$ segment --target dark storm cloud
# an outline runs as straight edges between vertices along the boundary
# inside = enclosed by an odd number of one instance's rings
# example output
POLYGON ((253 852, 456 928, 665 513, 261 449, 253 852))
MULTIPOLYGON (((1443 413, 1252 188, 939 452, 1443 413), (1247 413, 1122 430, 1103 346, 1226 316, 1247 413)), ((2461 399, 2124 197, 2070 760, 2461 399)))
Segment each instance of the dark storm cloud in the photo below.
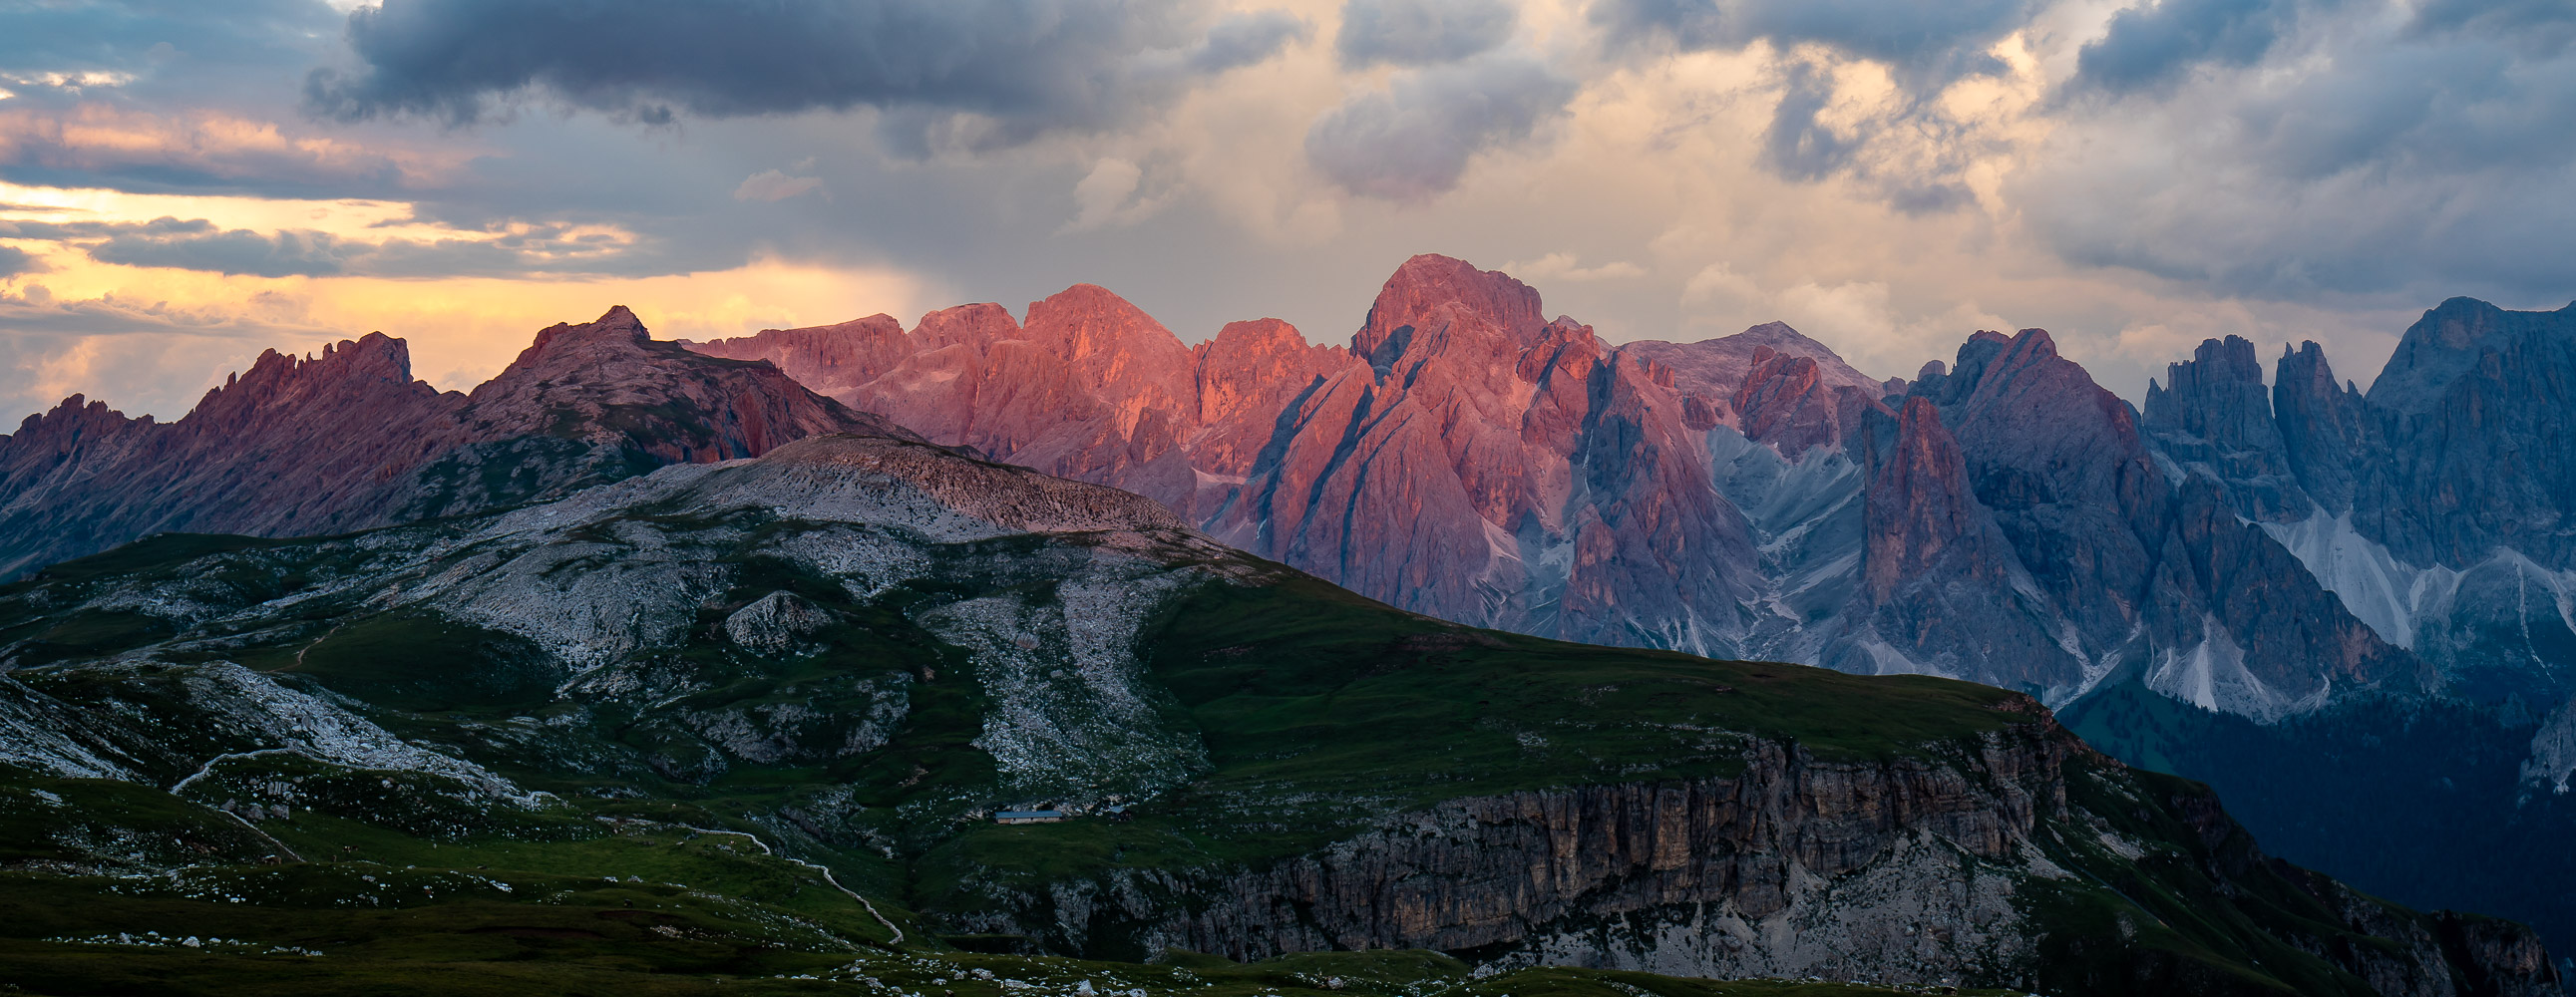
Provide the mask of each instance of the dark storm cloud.
POLYGON ((1291 43, 1304 40, 1311 35, 1311 26, 1304 20, 1285 10, 1264 10, 1234 14, 1216 23, 1186 61, 1192 72, 1211 74, 1267 61, 1291 43))
POLYGON ((29 273, 42 271, 43 265, 33 255, 14 247, 0 246, 0 278, 7 278, 29 273))
POLYGON ((2053 151, 2040 157, 2015 196, 2061 255, 2075 263, 2132 268, 2234 296, 2311 301, 2325 295, 2401 294, 2430 300, 2461 292, 2531 304, 2563 301, 2576 285, 2576 256, 2566 252, 2566 232, 2576 229, 2576 51, 2546 39, 2551 25, 2576 16, 2520 3, 2428 3, 2406 25, 2390 25, 2376 8, 2308 6, 2293 36, 2283 13, 2218 15, 2170 0, 2155 17, 2198 15, 2207 27, 2165 32, 2192 42, 2158 48, 2133 30, 2149 15, 2123 15, 2087 55, 2089 72, 2107 72, 2102 51, 2139 56, 2095 85, 2131 87, 2107 102, 2071 101, 2053 151))
POLYGON ((2576 5, 2562 0, 2427 0, 2416 8, 2416 14, 2409 27, 2411 33, 2420 36, 2458 33, 2490 35, 2535 54, 2554 55, 2576 41, 2576 5))
POLYGON ((2084 45, 2079 54, 2076 83, 2114 93, 2124 93, 2169 84, 2200 64, 2243 67, 2260 61, 2299 15, 2297 0, 2161 0, 2155 3, 2127 8, 2115 14, 2104 37, 2084 45))
POLYGON ((20 2, 0 3, 0 73, 16 79, 8 85, 21 99, 42 102, 100 97, 104 92, 130 92, 205 100, 277 86, 279 76, 302 71, 313 59, 316 35, 327 35, 340 17, 320 0, 83 0, 79 2, 20 2), (53 73, 75 77, 87 73, 121 74, 132 79, 112 87, 50 84, 43 79, 53 73))
POLYGON ((381 196, 398 193, 418 180, 421 164, 398 144, 316 143, 273 126, 295 103, 298 78, 339 44, 343 16, 320 0, 89 0, 46 2, 0 0, 0 84, 15 95, 0 102, 0 178, 36 186, 103 187, 129 191, 314 197, 381 196))
POLYGON ((1516 8, 1499 0, 1350 0, 1343 6, 1341 27, 1336 40, 1338 57, 1344 66, 1355 68, 1381 63, 1415 66, 1452 62, 1489 51, 1509 38, 1516 24, 1516 8))
POLYGON ((1189 33, 1202 5, 1188 0, 821 0, 803 3, 744 0, 393 0, 351 13, 346 36, 361 66, 353 71, 317 70, 306 80, 306 107, 345 122, 388 116, 421 116, 457 123, 472 123, 532 95, 647 123, 873 107, 891 111, 897 127, 917 131, 954 112, 975 112, 1003 122, 1005 142, 1052 129, 1106 127, 1174 90, 1192 70, 1222 70, 1276 50, 1288 37, 1277 20, 1228 21, 1226 38, 1206 41, 1189 33))
MULTIPOLYGON (((1963 76, 2002 72, 2006 67, 1987 50, 2026 24, 2040 0, 1957 0, 1932 4, 1905 0, 1595 0, 1588 12, 1615 52, 1635 55, 1667 45, 1683 51, 1733 49, 1764 41, 1782 49, 1818 44, 1844 57, 1873 60, 1889 67, 1906 99, 1891 119, 1859 122, 1847 135, 1816 120, 1834 96, 1832 76, 1802 56, 1781 69, 1782 98, 1763 134, 1759 163, 1778 177, 1813 183, 1851 170, 1857 154, 1877 130, 1896 120, 1920 128, 1940 128, 1921 101, 1963 76)), ((1910 214, 1947 210, 1968 202, 1963 185, 1945 172, 1957 163, 1922 163, 1924 175, 1862 177, 1888 205, 1910 214)))
POLYGON ((1596 0, 1588 14, 1616 46, 1664 40, 1685 51, 1737 48, 1763 39, 1783 47, 1815 42, 1848 55, 1888 63, 1918 86, 1939 83, 1965 73, 1990 72, 2001 67, 1984 51, 2025 24, 2034 0, 1722 0, 1596 0))
POLYGON ((217 230, 210 222, 202 219, 190 220, 163 217, 148 222, 128 223, 93 221, 53 222, 10 220, 0 220, 0 237, 58 242, 109 237, 121 234, 178 235, 209 233, 217 230))
POLYGON ((1784 178, 1803 181, 1819 180, 1847 166, 1859 142, 1838 134, 1816 120, 1816 115, 1832 101, 1832 79, 1804 63, 1796 63, 1786 71, 1786 91, 1763 138, 1763 161, 1771 170, 1784 178))
POLYGON ((288 231, 266 234, 243 230, 184 234, 121 233, 87 248, 89 256, 102 262, 141 267, 164 267, 263 277, 339 275, 348 257, 360 250, 322 232, 288 231))
POLYGON ((1577 91, 1577 84, 1526 58, 1497 56, 1398 74, 1389 90, 1358 95, 1322 116, 1310 127, 1305 144, 1309 161, 1335 182, 1353 192, 1401 200, 1423 199, 1453 188, 1476 152, 1528 138, 1540 123, 1560 113, 1577 91))

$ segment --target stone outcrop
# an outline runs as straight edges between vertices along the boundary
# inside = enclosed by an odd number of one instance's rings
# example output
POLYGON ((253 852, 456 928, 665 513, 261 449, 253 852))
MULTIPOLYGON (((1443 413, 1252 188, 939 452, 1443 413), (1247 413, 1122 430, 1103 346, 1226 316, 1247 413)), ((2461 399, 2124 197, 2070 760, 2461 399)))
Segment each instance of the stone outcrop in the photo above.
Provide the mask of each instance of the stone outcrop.
POLYGON ((2351 510, 2357 477, 2356 464, 2365 441, 2365 402, 2357 388, 2348 382, 2338 385, 2321 346, 2311 341, 2302 343, 2295 352, 2286 350, 2276 367, 2271 409, 2291 475, 2306 496, 2330 514, 2342 514, 2351 510))
POLYGON ((2311 504, 2300 488, 2279 426, 2272 416, 2272 403, 2251 341, 2233 336, 2202 343, 2192 360, 2168 365, 2168 387, 2149 381, 2141 427, 2165 457, 2190 470, 2226 484, 2233 506, 2250 518, 2276 520, 2302 518, 2311 504))

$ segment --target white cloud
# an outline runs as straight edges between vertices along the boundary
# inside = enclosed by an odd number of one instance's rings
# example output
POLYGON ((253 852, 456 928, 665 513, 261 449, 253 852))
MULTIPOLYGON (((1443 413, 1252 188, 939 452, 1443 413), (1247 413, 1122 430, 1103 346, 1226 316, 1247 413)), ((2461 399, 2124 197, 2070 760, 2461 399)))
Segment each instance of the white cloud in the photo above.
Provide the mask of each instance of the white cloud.
POLYGON ((1069 227, 1075 230, 1095 228, 1117 219, 1139 187, 1144 172, 1135 163, 1116 158, 1103 158, 1076 184, 1074 192, 1077 215, 1069 227))
POLYGON ((1712 263, 1694 274, 1684 285, 1679 299, 1686 305, 1720 304, 1742 307, 1765 302, 1768 298, 1752 280, 1740 274, 1725 263, 1712 263))
POLYGON ((1614 261, 1591 267, 1582 267, 1574 254, 1553 251, 1534 260, 1506 262, 1501 269, 1525 281, 1560 280, 1578 282, 1631 279, 1644 276, 1646 271, 1637 265, 1626 261, 1614 261))
POLYGON ((796 177, 771 169, 747 177, 734 191, 733 198, 738 201, 778 202, 810 193, 822 191, 823 183, 818 177, 796 177))

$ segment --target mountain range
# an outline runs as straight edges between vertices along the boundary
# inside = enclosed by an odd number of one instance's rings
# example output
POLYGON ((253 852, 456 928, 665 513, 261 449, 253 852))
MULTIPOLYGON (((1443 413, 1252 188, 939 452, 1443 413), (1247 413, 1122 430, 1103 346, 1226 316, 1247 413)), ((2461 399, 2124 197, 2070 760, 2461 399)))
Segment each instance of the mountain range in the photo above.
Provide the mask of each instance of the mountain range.
MULTIPOLYGON (((1196 349, 1106 290, 1082 285, 1029 307, 1025 326, 991 304, 934 312, 908 332, 888 317, 690 345, 708 356, 767 360, 821 393, 993 458, 1149 495, 1220 539, 1416 612, 1548 637, 1807 663, 1861 673, 1935 673, 2024 690, 2062 706, 2124 671, 2193 704, 2268 721, 2321 707, 2338 691, 2438 688, 2458 671, 2454 657, 2407 655, 2413 636, 2383 627, 2374 598, 2313 560, 2320 525, 2293 515, 2289 439, 2308 466, 2344 468, 2386 447, 2259 418, 2275 469, 2237 439, 2256 418, 2211 360, 2176 366, 2174 390, 2154 389, 2146 419, 2060 354, 2046 331, 1981 332, 1910 380, 1862 375, 1824 346, 1776 323, 1704 343, 1607 343, 1571 317, 1545 318, 1533 288, 1453 259, 1422 255, 1392 275, 1347 347, 1314 347, 1281 322, 1234 323, 1196 349)), ((2373 475, 2370 494, 2396 506, 2407 500, 2373 475)), ((2362 419, 2332 407, 2319 419, 2362 419)))
MULTIPOLYGON (((713 356, 768 360, 823 393, 997 458, 1151 495, 1222 540, 1420 613, 1556 638, 1805 663, 1865 674, 1928 673, 2011 687, 2072 711, 2069 721, 2128 758, 2270 797, 2296 778, 2260 760, 2330 756, 2387 733, 2343 716, 2453 717, 2481 772, 2426 761, 2391 810, 2426 809, 2516 831, 2487 861, 2423 863, 2424 826, 2360 808, 2355 826, 2329 826, 2290 806, 2276 832, 2292 849, 2423 902, 2498 902, 2576 945, 2576 902, 2523 887, 2535 868, 2576 876, 2548 842, 2572 830, 2556 803, 2575 773, 2576 575, 2569 574, 2570 385, 2576 382, 2576 308, 2532 314, 2454 298, 2413 325, 2369 393, 2336 381, 2314 342, 2286 353, 2268 390, 2246 339, 2211 340, 2148 389, 2143 413, 2093 381, 2043 330, 1980 331, 1908 380, 1859 373, 1825 346, 1776 323, 1697 343, 1606 343, 1571 317, 1547 318, 1528 285, 1450 258, 1419 256, 1391 275, 1348 347, 1314 346, 1279 321, 1235 323, 1195 349, 1106 290, 1082 285, 1029 307, 1024 328, 992 304, 931 313, 909 333, 890 317, 690 345, 713 356), (2156 714, 2119 732, 2086 726, 2130 705, 2156 714), (2497 783, 2465 799, 2456 785, 2497 783)), ((2386 772, 2329 767, 2334 794, 2387 800, 2386 772)))
MULTIPOLYGON (((2268 398, 2247 342, 2211 342, 2132 410, 2035 331, 1981 332, 1910 379, 1872 378, 1781 324, 1701 343, 1607 343, 1508 276, 1425 255, 1391 276, 1348 346, 1314 346, 1280 321, 1234 323, 1195 348, 1105 289, 1080 285, 1013 315, 992 304, 686 345, 654 341, 630 312, 554 329, 471 395, 412 381, 400 341, 373 335, 306 360, 269 354, 173 424, 127 418, 76 396, 0 442, 0 570, 21 574, 0 627, 11 764, 57 796, 119 782, 214 784, 268 843, 231 841, 238 854, 342 839, 331 820, 395 827, 377 809, 284 788, 385 769, 503 814, 620 795, 723 810, 900 900, 897 921, 968 943, 1140 959, 1169 946, 1255 958, 1308 949, 1441 948, 1497 964, 2043 985, 2098 991, 2535 992, 2557 974, 2534 941, 2494 922, 2400 911, 2260 853, 2204 790, 2120 765, 2057 726, 2047 708, 2111 751, 2230 786, 2191 745, 2214 728, 2314 751, 2377 709, 2408 725, 2450 709, 2480 738, 2530 737, 2510 761, 2517 813, 2546 811, 2576 765, 2565 686, 2564 406, 2576 317, 2452 301, 2425 316, 2369 393, 2337 387, 2313 343, 2284 359, 2268 398), (1072 830, 971 828, 959 815, 1034 804, 1135 818, 1072 830), (1595 856, 1510 887, 1516 853, 1595 856), (1800 662, 1878 679, 1704 658, 1800 662)), ((155 864, 98 847, 95 829, 46 832, 48 860, 94 874, 155 864)), ((454 817, 397 828, 422 842, 495 830, 454 817)), ((2566 899, 2502 912, 2564 930, 2566 899)), ((2551 810, 2525 834, 2565 833, 2551 810)))

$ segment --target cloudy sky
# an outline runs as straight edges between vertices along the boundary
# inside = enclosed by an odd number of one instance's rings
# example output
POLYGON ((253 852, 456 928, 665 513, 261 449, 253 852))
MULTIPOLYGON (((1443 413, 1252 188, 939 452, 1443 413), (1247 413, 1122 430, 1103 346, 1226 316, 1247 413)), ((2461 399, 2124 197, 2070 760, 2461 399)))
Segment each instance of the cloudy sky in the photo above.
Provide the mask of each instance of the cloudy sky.
POLYGON ((2554 0, 531 0, 0 0, 0 402, 11 422, 74 391, 170 419, 262 349, 305 350, 375 329, 410 339, 419 377, 462 389, 498 370, 542 326, 630 304, 663 336, 701 338, 992 299, 1017 308, 1077 281, 1108 285, 1195 342, 1231 319, 1280 316, 1319 341, 1345 342, 1386 273, 1414 252, 1441 252, 1514 273, 1611 340, 1704 338, 1785 319, 1877 374, 1909 374, 1977 329, 2042 326, 2123 396, 2203 337, 2237 332, 2267 347, 2313 337, 2365 385, 2412 316, 2451 294, 2554 309, 2576 293, 2576 4, 2554 0))

